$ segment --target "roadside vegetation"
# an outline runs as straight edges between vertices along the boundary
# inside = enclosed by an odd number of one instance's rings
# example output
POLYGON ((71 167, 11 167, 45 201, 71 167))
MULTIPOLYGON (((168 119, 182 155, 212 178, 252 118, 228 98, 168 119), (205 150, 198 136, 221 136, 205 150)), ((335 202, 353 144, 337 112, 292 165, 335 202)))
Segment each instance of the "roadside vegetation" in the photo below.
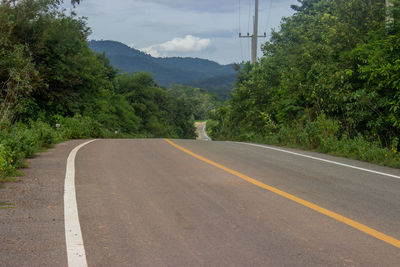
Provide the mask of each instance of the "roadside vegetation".
POLYGON ((131 137, 151 137, 194 138, 195 134, 193 109, 185 98, 177 98, 169 91, 158 85, 149 73, 121 74, 111 66, 105 55, 92 52, 89 48, 87 38, 90 32, 84 19, 66 13, 60 6, 61 0, 0 0, 0 183, 16 173, 16 169, 24 166, 25 159, 33 156, 37 152, 58 142, 74 138, 131 137), (60 129, 56 130, 55 124, 60 124, 60 129))
POLYGON ((399 143, 400 115, 400 1, 392 0, 393 8, 385 9, 385 0, 301 0, 298 5, 291 7, 297 12, 292 16, 284 19, 279 30, 274 32, 269 42, 265 43, 262 48, 264 55, 256 65, 245 64, 240 68, 237 81, 231 99, 214 113, 210 113, 210 118, 207 127, 210 136, 215 140, 238 140, 280 145, 314 150, 400 168, 399 143))
POLYGON ((204 121, 207 119, 210 112, 213 113, 217 109, 223 104, 223 100, 216 94, 211 94, 204 90, 199 88, 189 86, 179 85, 172 85, 168 90, 174 97, 183 101, 189 105, 193 112, 194 117, 195 121, 204 121))

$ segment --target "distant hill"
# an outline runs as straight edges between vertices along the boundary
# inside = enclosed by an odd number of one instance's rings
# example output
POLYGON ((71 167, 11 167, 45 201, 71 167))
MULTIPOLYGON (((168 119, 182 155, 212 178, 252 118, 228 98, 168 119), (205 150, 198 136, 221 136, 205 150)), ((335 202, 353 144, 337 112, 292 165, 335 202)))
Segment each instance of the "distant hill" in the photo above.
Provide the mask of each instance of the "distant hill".
POLYGON ((159 58, 155 58, 134 48, 131 48, 122 43, 114 41, 95 41, 93 40, 89 42, 89 47, 94 51, 100 53, 104 52, 109 59, 112 65, 122 71, 131 73, 145 71, 153 73, 156 81, 161 85, 167 87, 173 84, 181 84, 198 87, 217 94, 223 98, 227 97, 232 89, 233 85, 235 81, 236 73, 233 69, 233 64, 221 65, 213 61, 197 58, 183 58, 179 57, 159 58))

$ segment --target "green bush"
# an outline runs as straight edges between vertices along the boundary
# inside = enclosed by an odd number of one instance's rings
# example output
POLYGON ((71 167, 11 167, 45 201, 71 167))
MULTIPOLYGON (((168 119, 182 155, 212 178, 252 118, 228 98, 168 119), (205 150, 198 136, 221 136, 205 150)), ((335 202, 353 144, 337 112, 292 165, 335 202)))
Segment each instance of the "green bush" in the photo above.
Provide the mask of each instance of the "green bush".
POLYGON ((351 139, 344 135, 341 139, 337 141, 336 146, 331 148, 328 152, 335 155, 341 156, 345 156, 351 158, 385 165, 400 168, 400 157, 398 153, 395 149, 391 149, 384 147, 378 142, 373 142, 367 141, 360 133, 357 137, 351 139))
POLYGON ((329 119, 323 114, 318 116, 316 120, 311 122, 307 123, 305 127, 300 139, 302 143, 300 144, 307 146, 312 149, 321 148, 322 150, 329 149, 330 146, 335 143, 336 138, 336 134, 338 133, 340 126, 340 122, 329 119))
POLYGON ((277 144, 290 145, 296 144, 299 142, 297 142, 299 138, 298 131, 294 128, 289 127, 285 126, 282 126, 277 134, 275 139, 277 144))
POLYGON ((13 160, 9 154, 9 152, 3 144, 0 144, 0 181, 6 177, 11 174, 14 169, 12 165, 13 164, 13 160))
POLYGON ((41 147, 49 147, 57 141, 57 132, 47 124, 41 121, 32 122, 32 121, 27 124, 18 123, 6 130, 2 130, 2 133, 0 137, 0 142, 2 149, 2 160, 6 159, 13 169, 23 166, 25 158, 33 157, 35 153, 39 151, 41 147))
POLYGON ((206 129, 207 135, 211 137, 215 136, 215 134, 214 133, 218 131, 216 129, 218 126, 219 125, 217 121, 210 119, 208 121, 207 119, 206 125, 206 129))
POLYGON ((61 135, 65 139, 77 139, 90 138, 109 137, 110 133, 103 129, 101 124, 95 120, 89 117, 84 117, 77 115, 71 118, 67 117, 68 118, 60 118, 59 122, 61 126, 59 131, 61 135))
POLYGON ((41 121, 37 121, 31 125, 31 129, 33 130, 36 135, 36 140, 38 140, 38 143, 39 147, 50 147, 55 143, 57 142, 58 138, 57 132, 50 125, 46 123, 41 121))
POLYGON ((282 125, 278 132, 270 132, 270 134, 263 136, 257 133, 248 130, 241 132, 234 136, 229 136, 225 133, 220 121, 216 120, 209 120, 207 123, 208 134, 215 140, 228 140, 249 141, 259 143, 271 144, 303 149, 308 149, 337 156, 341 156, 388 166, 393 167, 400 168, 400 155, 397 150, 399 141, 396 137, 392 141, 391 147, 385 147, 380 142, 367 140, 361 133, 352 138, 345 134, 341 137, 338 137, 340 129, 340 123, 335 120, 329 119, 324 115, 319 115, 316 120, 308 122, 303 126, 299 124, 291 127, 282 125))
POLYGON ((5 181, 7 177, 16 173, 16 169, 25 166, 25 159, 33 156, 44 147, 50 147, 55 143, 64 140, 76 138, 107 137, 113 137, 109 131, 103 129, 100 123, 88 117, 76 116, 72 118, 64 118, 60 116, 55 116, 54 119, 61 124, 61 129, 57 130, 48 124, 40 120, 36 121, 30 121, 26 123, 19 122, 11 126, 4 124, 1 125, 0 138, 0 182, 5 181))

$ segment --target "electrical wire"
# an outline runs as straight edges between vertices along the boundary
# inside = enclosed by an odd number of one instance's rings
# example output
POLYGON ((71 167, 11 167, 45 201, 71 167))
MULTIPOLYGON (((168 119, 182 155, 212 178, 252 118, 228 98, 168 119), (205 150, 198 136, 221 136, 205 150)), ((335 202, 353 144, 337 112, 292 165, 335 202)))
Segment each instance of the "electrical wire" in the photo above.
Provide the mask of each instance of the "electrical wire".
POLYGON ((239 6, 239 26, 238 29, 239 27, 239 32, 241 32, 241 0, 238 0, 239 6))
MULTIPOLYGON (((249 0, 249 4, 248 17, 248 31, 247 33, 251 32, 250 31, 250 24, 251 14, 252 0, 249 0)), ((250 38, 246 38, 248 39, 248 52, 249 52, 248 57, 250 60, 251 54, 251 49, 250 42, 250 38)))
POLYGON ((248 34, 250 31, 250 25, 251 11, 251 0, 249 0, 249 4, 248 15, 248 34))
POLYGON ((265 32, 269 32, 270 31, 269 27, 271 15, 273 0, 270 0, 270 3, 268 11, 266 26, 265 32))
MULTIPOLYGON (((241 0, 237 0, 239 1, 239 28, 238 26, 239 30, 239 33, 241 33, 241 0)), ((242 63, 244 60, 243 53, 242 38, 239 38, 240 47, 241 57, 241 58, 242 63)))

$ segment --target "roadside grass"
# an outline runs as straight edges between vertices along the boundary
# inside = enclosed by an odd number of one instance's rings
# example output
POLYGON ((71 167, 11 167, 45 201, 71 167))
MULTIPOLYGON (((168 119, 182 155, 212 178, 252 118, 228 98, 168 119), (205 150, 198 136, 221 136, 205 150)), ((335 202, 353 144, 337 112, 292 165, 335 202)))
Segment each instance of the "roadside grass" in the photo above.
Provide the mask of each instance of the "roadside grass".
MULTIPOLYGON (((25 159, 32 158, 38 153, 43 152, 52 147, 57 143, 71 139, 95 138, 108 137, 114 137, 115 134, 103 129, 102 125, 88 117, 83 117, 77 116, 70 118, 59 118, 59 122, 61 126, 59 130, 40 120, 34 121, 29 121, 26 123, 18 123, 11 125, 4 123, 0 125, 0 187, 6 182, 15 182, 20 180, 16 178, 24 175, 18 169, 29 167, 25 159)), ((117 137, 125 137, 123 134, 117 137)))
POLYGON ((329 138, 326 143, 315 146, 298 142, 287 142, 280 140, 278 136, 271 136, 260 138, 254 138, 253 142, 299 149, 317 152, 361 161, 373 163, 378 165, 396 168, 400 168, 400 154, 395 150, 383 147, 379 143, 366 140, 360 135, 352 139, 345 136, 339 139, 337 138, 329 138))
POLYGON ((20 180, 16 178, 23 175, 21 174, 23 173, 17 171, 13 173, 13 172, 5 174, 2 174, 0 177, 0 188, 3 188, 3 184, 9 182, 17 182, 20 180))
POLYGON ((302 128, 295 128, 281 127, 279 131, 261 135, 250 131, 245 131, 240 134, 233 136, 229 136, 221 134, 216 134, 219 124, 215 121, 207 121, 207 134, 214 140, 225 140, 249 142, 263 144, 306 150, 363 161, 385 166, 396 168, 400 168, 400 153, 398 152, 399 138, 394 138, 390 147, 383 147, 380 142, 367 140, 363 135, 359 134, 353 138, 344 135, 340 137, 337 136, 338 128, 335 123, 324 118, 319 121, 311 123, 302 128))
POLYGON ((11 209, 15 208, 13 204, 8 202, 0 202, 0 209, 6 210, 7 209, 11 209))
POLYGON ((218 126, 217 125, 217 122, 213 120, 208 120, 207 119, 206 124, 205 130, 208 136, 214 139, 213 135, 214 135, 213 131, 214 127, 218 126))
POLYGON ((57 116, 53 122, 52 126, 48 123, 41 120, 18 123, 12 125, 5 123, 0 123, 0 188, 7 182, 18 182, 23 174, 19 169, 28 168, 29 166, 26 159, 33 158, 39 153, 46 151, 51 148, 56 144, 65 141, 73 139, 106 138, 118 138, 122 139, 129 138, 150 138, 154 136, 145 133, 131 134, 127 134, 120 131, 112 131, 105 129, 103 125, 90 117, 78 116, 72 117, 65 117, 57 116), (57 124, 61 125, 59 129, 54 126, 57 124))

